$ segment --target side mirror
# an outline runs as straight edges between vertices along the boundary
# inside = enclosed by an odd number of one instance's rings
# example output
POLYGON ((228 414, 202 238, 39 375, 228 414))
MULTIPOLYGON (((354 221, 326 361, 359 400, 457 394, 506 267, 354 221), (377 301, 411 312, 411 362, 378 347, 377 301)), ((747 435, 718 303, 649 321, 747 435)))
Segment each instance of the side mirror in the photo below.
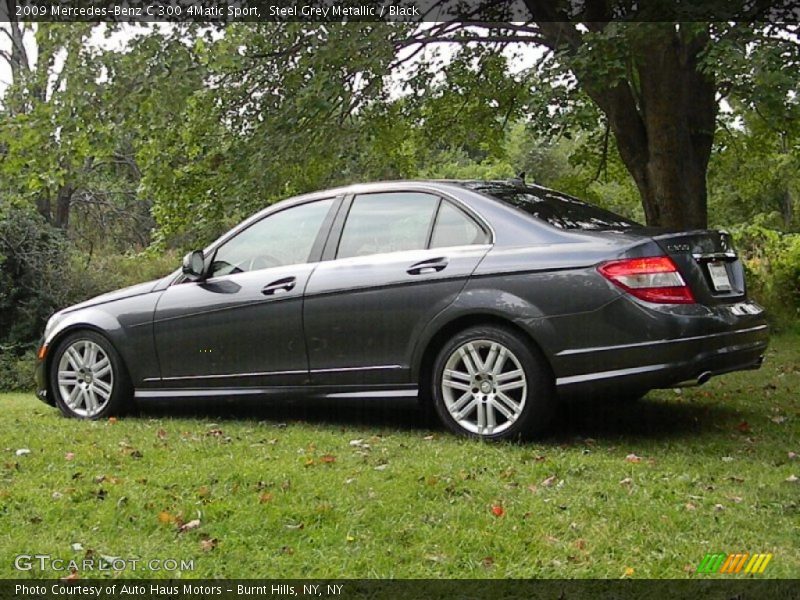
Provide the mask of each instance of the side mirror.
POLYGON ((183 274, 191 281, 197 281, 202 279, 206 276, 205 269, 205 258, 202 250, 196 250, 185 255, 183 259, 182 268, 183 274))

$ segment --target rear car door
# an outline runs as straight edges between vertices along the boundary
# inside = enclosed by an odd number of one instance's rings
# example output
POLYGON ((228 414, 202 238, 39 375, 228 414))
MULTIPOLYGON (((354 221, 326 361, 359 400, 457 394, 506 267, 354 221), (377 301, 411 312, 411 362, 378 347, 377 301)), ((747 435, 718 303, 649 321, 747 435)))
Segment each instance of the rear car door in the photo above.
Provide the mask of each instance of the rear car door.
POLYGON ((412 345, 426 324, 453 301, 490 247, 491 235, 487 228, 460 206, 433 193, 416 191, 392 191, 360 194, 347 198, 331 233, 326 252, 330 259, 320 263, 308 281, 304 306, 304 319, 312 383, 323 385, 408 383, 412 345))
POLYGON ((160 385, 164 387, 222 387, 299 385, 307 382, 308 366, 302 323, 302 306, 303 292, 324 243, 336 206, 335 199, 323 199, 296 205, 265 216, 219 246, 213 254, 210 277, 202 282, 187 281, 173 285, 164 292, 156 308, 154 328, 155 340, 161 371, 160 385))

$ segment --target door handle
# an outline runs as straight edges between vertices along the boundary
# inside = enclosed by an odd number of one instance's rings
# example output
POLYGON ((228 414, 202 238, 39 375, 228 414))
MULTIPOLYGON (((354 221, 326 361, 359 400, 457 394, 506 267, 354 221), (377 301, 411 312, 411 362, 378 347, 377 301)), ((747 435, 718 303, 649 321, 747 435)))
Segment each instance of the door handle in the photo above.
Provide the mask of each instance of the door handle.
POLYGON ((268 284, 262 288, 261 293, 265 295, 273 295, 285 293, 292 290, 296 284, 296 277, 289 277, 277 280, 268 284))
POLYGON ((444 257, 435 258, 416 263, 407 269, 407 273, 411 275, 420 275, 433 273, 442 271, 448 264, 448 259, 444 257))

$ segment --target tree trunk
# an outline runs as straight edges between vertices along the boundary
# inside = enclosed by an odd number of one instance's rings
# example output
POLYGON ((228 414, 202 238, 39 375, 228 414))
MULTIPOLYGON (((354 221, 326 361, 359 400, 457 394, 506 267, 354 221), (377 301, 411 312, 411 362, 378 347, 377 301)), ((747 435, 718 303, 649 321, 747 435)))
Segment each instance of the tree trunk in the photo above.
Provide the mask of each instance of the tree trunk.
POLYGON ((56 210, 54 224, 58 228, 66 230, 68 228, 72 194, 74 191, 72 187, 68 185, 64 185, 58 190, 56 206, 56 210))
POLYGON ((51 203, 49 195, 41 195, 36 198, 36 204, 37 210, 41 216, 45 218, 48 223, 50 223, 52 219, 51 212, 51 203))
MULTIPOLYGON (((717 112, 716 87, 713 76, 700 72, 699 55, 711 42, 707 29, 695 24, 655 23, 630 24, 627 37, 628 75, 613 80, 598 74, 610 72, 604 61, 613 60, 599 52, 589 51, 588 60, 582 34, 570 23, 538 23, 543 35, 558 47, 569 46, 568 57, 583 53, 582 59, 573 70, 582 88, 606 115, 622 159, 638 187, 648 225, 679 229, 705 228, 707 224, 707 198, 706 175, 711 152, 717 112)), ((602 31, 605 23, 589 23, 595 33, 602 31)))

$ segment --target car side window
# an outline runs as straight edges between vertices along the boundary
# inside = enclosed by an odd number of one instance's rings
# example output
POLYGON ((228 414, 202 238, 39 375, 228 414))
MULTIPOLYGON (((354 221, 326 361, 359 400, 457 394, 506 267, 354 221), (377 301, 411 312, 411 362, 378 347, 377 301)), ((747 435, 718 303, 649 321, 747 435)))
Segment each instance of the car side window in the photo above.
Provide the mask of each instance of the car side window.
POLYGON ((431 224, 440 199, 432 194, 413 192, 390 192, 358 195, 354 199, 345 223, 338 249, 337 258, 345 258, 426 248, 431 224))
POLYGON ((447 201, 443 201, 437 215, 430 247, 434 248, 482 244, 487 242, 487 235, 475 221, 461 210, 447 201))
POLYGON ((210 273, 212 277, 238 273, 307 262, 320 228, 333 203, 333 198, 308 203, 285 209, 261 219, 219 247, 214 258, 210 273))

